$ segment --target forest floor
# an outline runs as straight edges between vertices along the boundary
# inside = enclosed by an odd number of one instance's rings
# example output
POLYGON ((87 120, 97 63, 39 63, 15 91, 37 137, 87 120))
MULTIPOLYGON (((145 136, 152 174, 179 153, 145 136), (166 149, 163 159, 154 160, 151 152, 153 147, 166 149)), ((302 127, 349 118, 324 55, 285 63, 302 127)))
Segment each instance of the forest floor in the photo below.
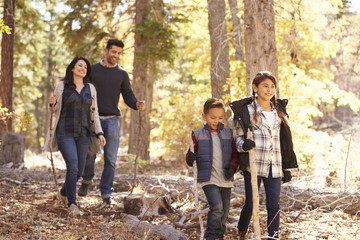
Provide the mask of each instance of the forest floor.
MULTIPOLYGON (((0 166, 0 240, 7 239, 146 239, 143 237, 139 237, 121 222, 120 213, 124 212, 121 202, 126 192, 115 191, 113 197, 119 205, 101 209, 97 208, 101 202, 97 186, 85 197, 78 197, 78 203, 82 212, 81 216, 76 219, 67 218, 67 209, 56 198, 56 191, 50 162, 44 154, 38 155, 27 152, 23 168, 13 168, 9 165, 0 166)), ((328 239, 342 239, 360 240, 360 216, 347 214, 340 210, 331 211, 302 209, 301 210, 281 212, 281 239, 307 239, 311 240, 328 239)), ((172 163, 167 166, 163 165, 149 165, 138 173, 156 176, 169 176, 183 178, 190 178, 188 167, 178 164, 172 163)), ((236 224, 244 199, 241 195, 239 204, 232 206, 230 214, 231 222, 225 236, 225 240, 237 239, 236 224)), ((58 153, 55 153, 54 159, 59 184, 63 183, 65 175, 65 165, 58 153)), ((167 215, 145 220, 152 224, 167 224, 172 225, 172 219, 176 219, 177 215, 171 216, 167 215)), ((182 229, 176 228, 184 232, 189 239, 199 239, 200 228, 182 229)), ((124 175, 124 167, 126 163, 124 158, 120 158, 117 164, 117 176, 124 175)), ((260 206, 260 219, 262 230, 266 221, 266 212, 264 206, 260 206)), ((97 161, 95 183, 99 182, 102 165, 101 161, 97 161)), ((241 174, 236 174, 236 181, 243 181, 241 174)), ((235 189, 233 197, 240 197, 235 189)), ((185 186, 177 186, 179 191, 185 186)), ((252 236, 251 229, 248 236, 252 236)))

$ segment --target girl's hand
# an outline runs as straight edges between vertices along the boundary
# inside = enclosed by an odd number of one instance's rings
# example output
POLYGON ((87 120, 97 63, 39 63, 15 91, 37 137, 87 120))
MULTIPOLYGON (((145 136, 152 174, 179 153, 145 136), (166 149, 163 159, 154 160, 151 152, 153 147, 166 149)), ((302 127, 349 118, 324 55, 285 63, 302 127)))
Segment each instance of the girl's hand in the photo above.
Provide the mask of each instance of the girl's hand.
POLYGON ((249 139, 245 139, 244 143, 243 143, 242 147, 244 151, 248 151, 255 147, 255 143, 254 141, 249 139))
POLYGON ((100 146, 105 146, 106 144, 106 140, 104 136, 103 135, 99 135, 98 140, 99 140, 100 146))
POLYGON ((53 95, 49 97, 49 104, 51 105, 55 105, 56 103, 56 96, 54 93, 53 95))

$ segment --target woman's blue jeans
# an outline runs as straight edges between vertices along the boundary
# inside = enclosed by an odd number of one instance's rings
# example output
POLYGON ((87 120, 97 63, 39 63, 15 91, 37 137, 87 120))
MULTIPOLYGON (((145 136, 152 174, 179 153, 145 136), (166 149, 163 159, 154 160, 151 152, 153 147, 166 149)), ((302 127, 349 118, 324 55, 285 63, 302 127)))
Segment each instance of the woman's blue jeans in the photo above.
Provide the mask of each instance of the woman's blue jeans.
MULTIPOLYGON (((100 120, 106 141, 106 145, 104 147, 104 169, 102 173, 100 184, 100 190, 102 198, 110 198, 113 191, 113 183, 115 174, 115 170, 119 145, 119 136, 120 138, 119 129, 120 131, 119 118, 114 116, 113 118, 103 119, 100 120)), ((88 181, 92 180, 94 176, 95 162, 96 154, 89 153, 86 162, 86 166, 83 177, 83 180, 88 181)))
POLYGON ((67 196, 68 200, 68 207, 72 204, 76 204, 76 188, 77 180, 81 177, 84 170, 88 148, 89 147, 90 139, 89 137, 76 137, 57 135, 58 147, 65 161, 67 169, 66 174, 65 182, 60 192, 62 195, 67 196))
MULTIPOLYGON (((261 177, 257 177, 258 183, 259 188, 262 180, 264 185, 266 196, 267 220, 268 231, 268 235, 272 237, 279 238, 280 211, 280 207, 279 203, 280 199, 281 183, 281 178, 272 178, 272 172, 270 167, 269 178, 261 177)), ((243 231, 247 230, 252 216, 252 211, 253 205, 252 198, 251 175, 248 171, 244 171, 245 195, 246 197, 245 204, 241 212, 240 217, 238 224, 238 230, 243 231)))
POLYGON ((205 194, 210 207, 210 210, 208 214, 207 223, 207 228, 205 234, 205 239, 210 240, 220 239, 224 237, 224 234, 226 230, 226 222, 228 218, 230 206, 231 188, 219 187, 213 184, 209 184, 211 185, 206 185, 202 187, 205 194))

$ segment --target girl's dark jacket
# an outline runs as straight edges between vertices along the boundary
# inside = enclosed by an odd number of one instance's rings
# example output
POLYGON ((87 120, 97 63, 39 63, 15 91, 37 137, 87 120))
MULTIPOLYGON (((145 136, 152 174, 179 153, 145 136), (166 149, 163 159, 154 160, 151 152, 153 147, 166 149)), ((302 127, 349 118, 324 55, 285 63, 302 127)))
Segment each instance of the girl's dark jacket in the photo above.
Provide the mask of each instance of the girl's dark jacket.
MULTIPOLYGON (((280 144, 282 160, 282 169, 298 168, 297 159, 293 147, 292 137, 291 133, 290 128, 286 123, 281 122, 280 131, 280 144)), ((253 101, 253 97, 249 97, 238 100, 231 103, 230 106, 234 114, 234 119, 242 128, 244 133, 246 133, 250 125, 250 117, 247 105, 253 101)), ((240 168, 240 170, 245 171, 249 165, 249 156, 248 152, 238 152, 237 156, 240 168)), ((277 99, 277 104, 280 111, 284 113, 287 118, 286 106, 289 100, 285 99, 277 99)))

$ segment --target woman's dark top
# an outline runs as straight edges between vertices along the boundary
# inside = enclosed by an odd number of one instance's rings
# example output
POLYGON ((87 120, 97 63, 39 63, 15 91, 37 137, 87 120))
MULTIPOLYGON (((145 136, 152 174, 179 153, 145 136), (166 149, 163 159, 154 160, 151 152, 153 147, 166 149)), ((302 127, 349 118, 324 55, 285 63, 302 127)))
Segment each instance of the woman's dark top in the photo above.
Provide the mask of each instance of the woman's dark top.
POLYGON ((79 94, 75 89, 71 88, 65 84, 62 99, 62 107, 60 116, 56 131, 56 135, 77 137, 86 136, 91 136, 90 123, 90 107, 92 103, 92 99, 91 94, 90 87, 87 83, 83 88, 79 94))

